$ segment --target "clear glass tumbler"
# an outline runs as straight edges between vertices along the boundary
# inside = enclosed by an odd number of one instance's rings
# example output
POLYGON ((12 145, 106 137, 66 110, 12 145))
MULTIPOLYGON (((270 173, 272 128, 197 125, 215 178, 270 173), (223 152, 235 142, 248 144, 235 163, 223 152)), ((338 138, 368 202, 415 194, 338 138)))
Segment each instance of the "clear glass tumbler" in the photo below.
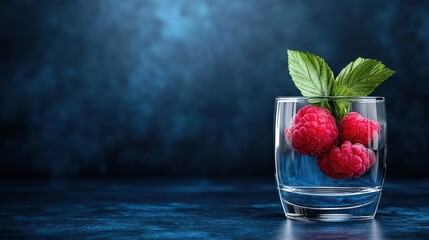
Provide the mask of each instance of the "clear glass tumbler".
MULTIPOLYGON (((385 101, 383 97, 316 97, 312 98, 300 97, 276 97, 274 134, 275 142, 275 174, 280 198, 286 217, 299 220, 340 221, 349 220, 362 220, 374 218, 380 199, 384 181, 386 168, 386 118, 385 101), (330 107, 341 106, 346 110, 341 117, 345 116, 349 112, 356 112, 365 118, 378 123, 378 132, 365 147, 370 152, 375 156, 375 160, 361 176, 337 179, 324 174, 318 164, 318 156, 302 154, 294 148, 287 136, 287 128, 294 124, 297 112, 304 107, 313 104, 330 107)), ((340 146, 345 139, 341 139, 340 127, 341 119, 337 119, 336 123, 339 134, 334 146, 340 146)), ((362 121, 358 129, 353 129, 353 124, 350 131, 365 131, 370 126, 362 126, 362 121)))

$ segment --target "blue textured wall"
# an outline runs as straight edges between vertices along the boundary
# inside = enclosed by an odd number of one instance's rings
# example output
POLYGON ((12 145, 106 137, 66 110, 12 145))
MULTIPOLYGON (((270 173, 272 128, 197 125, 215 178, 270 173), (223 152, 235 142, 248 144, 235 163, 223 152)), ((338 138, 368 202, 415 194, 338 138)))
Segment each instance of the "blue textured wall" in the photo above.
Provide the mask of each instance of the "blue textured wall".
POLYGON ((429 95, 429 4, 421 1, 334 1, 275 1, 211 1, 207 0, 167 1, 156 0, 142 1, 2 1, 0 8, 0 172, 2 177, 132 176, 165 175, 183 176, 198 175, 208 176, 273 175, 272 119, 275 95, 299 95, 297 89, 293 86, 287 71, 285 50, 289 48, 313 52, 324 57, 336 73, 349 62, 359 56, 379 59, 398 73, 376 90, 375 95, 385 96, 387 100, 389 136, 388 175, 424 177, 429 166, 429 130, 427 126, 429 95))

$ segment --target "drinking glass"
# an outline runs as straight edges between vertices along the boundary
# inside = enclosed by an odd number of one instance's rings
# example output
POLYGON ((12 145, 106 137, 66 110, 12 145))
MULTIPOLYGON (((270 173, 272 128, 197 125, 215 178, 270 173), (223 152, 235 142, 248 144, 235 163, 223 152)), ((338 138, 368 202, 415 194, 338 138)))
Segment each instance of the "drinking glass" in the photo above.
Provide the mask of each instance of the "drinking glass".
MULTIPOLYGON (((310 98, 302 97, 277 97, 275 105, 274 139, 275 145, 275 175, 281 203, 286 217, 299 220, 339 221, 350 220, 362 220, 374 218, 382 192, 386 168, 386 153, 387 149, 386 138, 386 118, 385 101, 383 97, 314 97, 310 98), (374 152, 375 162, 362 176, 343 179, 335 179, 324 174, 319 167, 317 157, 303 154, 295 150, 285 135, 286 129, 293 124, 293 119, 299 110, 307 105, 330 106, 344 106, 350 112, 357 112, 363 117, 375 121, 380 126, 378 135, 366 147, 374 152)), ((341 146, 341 139, 337 139, 337 146, 341 146)), ((336 119, 337 127, 340 120, 336 119)))

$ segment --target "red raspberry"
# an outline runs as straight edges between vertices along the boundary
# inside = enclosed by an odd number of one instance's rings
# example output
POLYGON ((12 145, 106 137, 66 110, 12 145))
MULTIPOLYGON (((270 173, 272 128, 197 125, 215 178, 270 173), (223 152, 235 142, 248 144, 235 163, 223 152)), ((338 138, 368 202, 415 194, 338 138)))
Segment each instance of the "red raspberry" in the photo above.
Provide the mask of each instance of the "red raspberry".
POLYGON ((337 179, 343 179, 352 177, 356 178, 364 174, 374 164, 375 160, 375 155, 373 151, 364 147, 363 145, 359 143, 353 144, 349 141, 345 141, 340 147, 334 147, 331 151, 319 156, 318 159, 318 163, 319 167, 323 173, 330 177, 337 179))
POLYGON ((333 146, 337 144, 338 131, 335 119, 328 110, 315 106, 307 105, 298 111, 296 115, 294 116, 292 125, 285 129, 285 138, 292 146, 295 150, 303 154, 314 156, 319 155, 330 150, 333 146))
POLYGON ((354 143, 360 143, 367 147, 368 147, 372 140, 378 138, 379 133, 381 128, 379 124, 372 120, 365 118, 356 112, 351 112, 345 117, 341 120, 339 127, 340 135, 340 142, 347 141, 354 143))

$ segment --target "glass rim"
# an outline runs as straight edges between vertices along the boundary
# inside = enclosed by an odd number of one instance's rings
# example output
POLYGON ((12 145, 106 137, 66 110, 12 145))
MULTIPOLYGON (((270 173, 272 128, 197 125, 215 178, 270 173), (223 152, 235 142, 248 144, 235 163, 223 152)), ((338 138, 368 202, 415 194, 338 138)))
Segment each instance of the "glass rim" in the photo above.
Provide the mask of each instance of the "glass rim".
POLYGON ((316 96, 312 97, 296 96, 279 96, 275 98, 277 102, 306 102, 309 100, 342 100, 359 101, 380 102, 384 102, 385 98, 381 96, 316 96))

